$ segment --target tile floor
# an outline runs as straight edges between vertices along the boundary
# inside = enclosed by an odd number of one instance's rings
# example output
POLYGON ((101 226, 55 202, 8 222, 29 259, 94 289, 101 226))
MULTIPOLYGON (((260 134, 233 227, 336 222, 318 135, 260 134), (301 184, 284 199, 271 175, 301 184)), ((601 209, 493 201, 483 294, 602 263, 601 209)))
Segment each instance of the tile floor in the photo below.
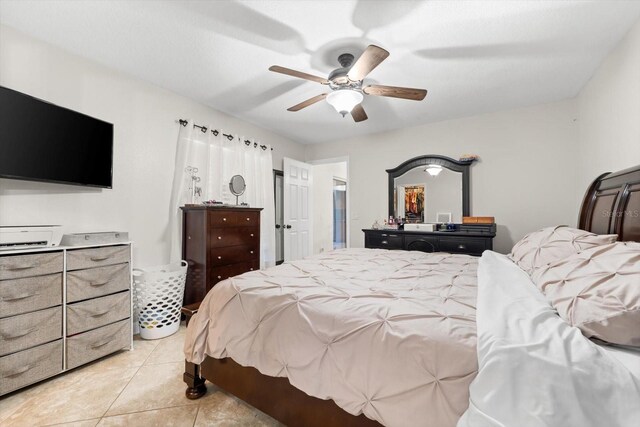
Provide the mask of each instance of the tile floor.
POLYGON ((175 335, 160 340, 148 341, 135 338, 133 351, 124 351, 7 396, 0 398, 0 425, 4 427, 15 426, 41 426, 60 425, 77 427, 114 426, 222 426, 276 426, 281 425, 270 417, 208 383, 208 394, 199 400, 191 401, 184 396, 185 385, 181 378, 184 370, 183 341, 186 328, 182 327, 175 335))

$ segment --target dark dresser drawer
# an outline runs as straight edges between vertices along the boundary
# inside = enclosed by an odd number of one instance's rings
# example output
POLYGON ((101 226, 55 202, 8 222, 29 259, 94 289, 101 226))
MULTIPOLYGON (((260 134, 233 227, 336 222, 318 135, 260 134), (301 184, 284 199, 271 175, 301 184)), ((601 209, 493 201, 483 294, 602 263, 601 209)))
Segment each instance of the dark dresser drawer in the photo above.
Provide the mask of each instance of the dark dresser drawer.
POLYGON ((218 266, 227 265, 240 262, 249 261, 258 257, 259 249, 258 244, 250 246, 236 246, 212 249, 210 253, 211 258, 210 263, 214 266, 218 266))
POLYGON ((455 237, 451 237, 441 238, 439 244, 439 250, 442 252, 474 254, 481 254, 486 248, 486 244, 485 239, 463 238, 455 237))
POLYGON ((211 272, 210 276, 212 277, 211 283, 209 289, 215 284, 223 280, 251 271, 259 270, 259 260, 256 258, 255 260, 229 265, 219 267, 215 267, 211 268, 211 272))
POLYGON ((403 249, 404 243, 404 239, 402 235, 391 232, 383 232, 379 233, 372 233, 369 235, 367 235, 367 247, 375 248, 394 249, 403 249))
POLYGON ((245 245, 249 246, 259 243, 260 229, 256 227, 231 227, 229 228, 212 228, 210 231, 210 248, 245 245))

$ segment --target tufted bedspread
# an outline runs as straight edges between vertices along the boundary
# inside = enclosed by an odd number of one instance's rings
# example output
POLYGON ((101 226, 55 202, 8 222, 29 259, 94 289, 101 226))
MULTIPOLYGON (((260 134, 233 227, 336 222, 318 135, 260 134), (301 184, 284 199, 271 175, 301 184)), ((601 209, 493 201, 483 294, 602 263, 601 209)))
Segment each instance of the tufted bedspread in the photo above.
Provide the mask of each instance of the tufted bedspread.
POLYGON ((188 361, 199 364, 207 355, 217 358, 230 357, 241 365, 254 367, 267 376, 287 376, 291 384, 312 396, 333 400, 347 412, 357 415, 361 413, 387 426, 453 426, 468 406, 469 386, 477 371, 475 314, 477 258, 461 255, 366 249, 343 249, 243 275, 218 283, 208 294, 189 325, 185 345, 185 356, 188 361))

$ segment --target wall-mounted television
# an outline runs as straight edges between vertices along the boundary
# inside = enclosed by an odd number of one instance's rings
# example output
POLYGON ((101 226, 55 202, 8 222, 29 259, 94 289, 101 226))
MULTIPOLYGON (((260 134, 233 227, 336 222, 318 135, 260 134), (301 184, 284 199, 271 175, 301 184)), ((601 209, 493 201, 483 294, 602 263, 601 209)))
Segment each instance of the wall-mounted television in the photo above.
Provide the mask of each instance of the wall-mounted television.
POLYGON ((0 177, 4 178, 61 183, 106 188, 112 188, 113 138, 113 125, 108 123, 4 87, 0 87, 0 177))

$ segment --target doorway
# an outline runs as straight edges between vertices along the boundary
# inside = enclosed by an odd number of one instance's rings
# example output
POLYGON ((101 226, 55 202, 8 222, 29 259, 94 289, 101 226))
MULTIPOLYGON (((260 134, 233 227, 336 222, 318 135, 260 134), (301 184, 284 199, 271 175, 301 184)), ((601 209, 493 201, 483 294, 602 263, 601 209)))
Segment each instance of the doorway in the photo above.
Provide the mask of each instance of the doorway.
POLYGON ((275 233, 276 237, 275 241, 276 245, 276 265, 281 265, 284 261, 284 216, 283 207, 284 203, 283 198, 284 181, 283 176, 283 171, 273 169, 274 186, 275 218, 275 233))
POLYGON ((334 178, 333 183, 333 249, 339 249, 346 248, 346 214, 347 202, 346 195, 347 185, 346 181, 334 178))

